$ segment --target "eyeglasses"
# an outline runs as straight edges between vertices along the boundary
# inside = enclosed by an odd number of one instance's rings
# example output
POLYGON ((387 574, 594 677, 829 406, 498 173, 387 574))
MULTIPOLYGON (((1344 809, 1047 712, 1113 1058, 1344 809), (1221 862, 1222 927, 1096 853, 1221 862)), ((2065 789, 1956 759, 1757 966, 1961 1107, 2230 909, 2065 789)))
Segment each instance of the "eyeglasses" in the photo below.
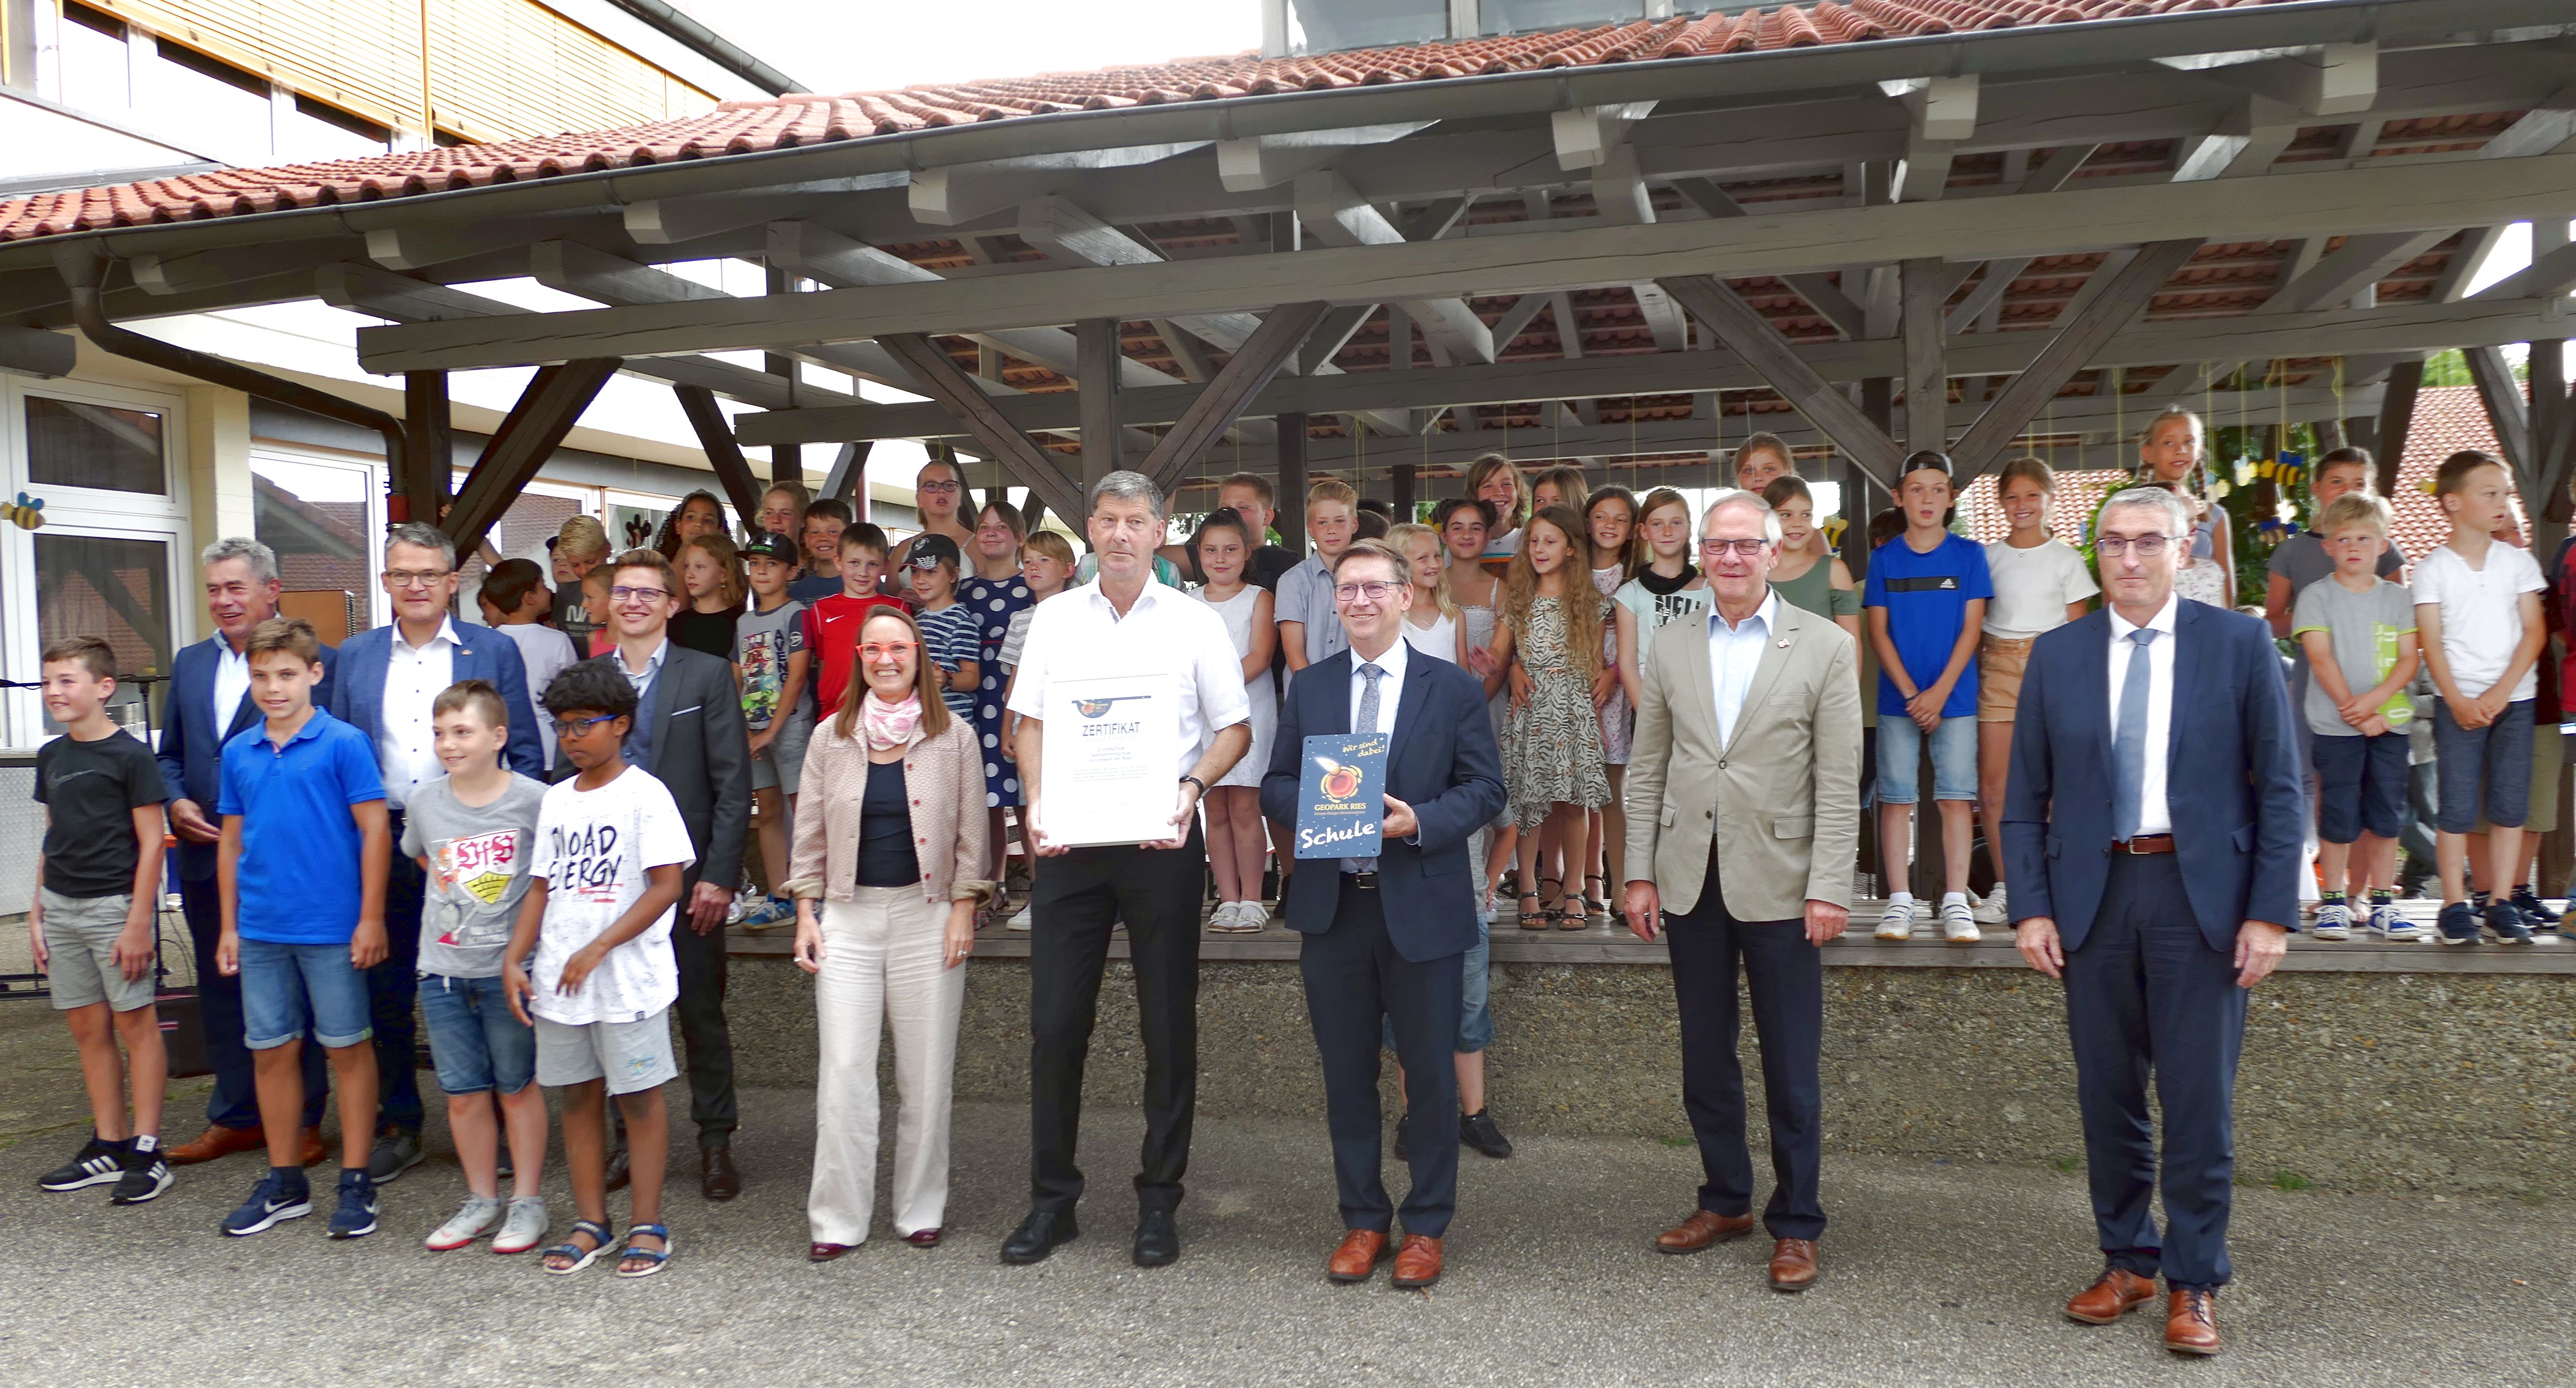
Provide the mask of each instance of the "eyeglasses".
POLYGON ((1385 603, 1401 586, 1389 581, 1367 581, 1355 583, 1338 584, 1334 590, 1337 601, 1346 603, 1359 601, 1363 598, 1372 603, 1385 603))
POLYGON ((612 600, 619 602, 651 602, 669 597, 669 591, 656 587, 639 587, 615 586, 610 589, 612 600))
POLYGON ((920 643, 912 641, 874 642, 861 645, 858 649, 862 659, 873 661, 892 658, 918 650, 920 643))
POLYGON ((407 571, 387 570, 380 575, 390 586, 400 589, 425 589, 433 586, 441 579, 450 576, 452 570, 424 571, 407 571))
POLYGON ((2179 538, 2163 534, 2150 534, 2133 537, 2114 534, 2105 534, 2097 537, 2096 550, 2103 555, 2114 556, 2133 551, 2142 558, 2153 558, 2161 555, 2179 538))
POLYGON ((1698 545, 1703 554, 1712 558, 1721 557, 1731 550, 1739 556, 1750 559, 1758 556, 1771 542, 1763 538, 1703 538, 1698 545))
POLYGON ((917 490, 924 494, 953 494, 961 491, 961 483, 951 480, 949 481, 925 481, 917 483, 917 490))
POLYGON ((553 719, 553 727, 558 739, 571 739, 581 737, 591 727, 611 721, 621 715, 604 714, 584 719, 553 719))

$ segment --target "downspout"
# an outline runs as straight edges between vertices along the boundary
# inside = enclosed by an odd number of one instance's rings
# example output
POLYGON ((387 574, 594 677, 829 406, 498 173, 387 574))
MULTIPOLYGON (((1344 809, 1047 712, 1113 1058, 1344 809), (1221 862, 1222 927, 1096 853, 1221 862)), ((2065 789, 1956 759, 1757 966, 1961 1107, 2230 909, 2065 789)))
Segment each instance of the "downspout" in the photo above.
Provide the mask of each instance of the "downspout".
POLYGON ((611 5, 773 97, 810 90, 662 0, 606 0, 611 5))
POLYGON ((83 336, 102 351, 274 403, 372 430, 383 437, 392 485, 389 506, 397 512, 401 507, 408 464, 404 423, 396 417, 303 384, 286 380, 222 358, 181 347, 116 326, 105 314, 100 287, 106 264, 105 253, 92 241, 59 246, 54 252, 55 265, 69 292, 74 320, 83 336))

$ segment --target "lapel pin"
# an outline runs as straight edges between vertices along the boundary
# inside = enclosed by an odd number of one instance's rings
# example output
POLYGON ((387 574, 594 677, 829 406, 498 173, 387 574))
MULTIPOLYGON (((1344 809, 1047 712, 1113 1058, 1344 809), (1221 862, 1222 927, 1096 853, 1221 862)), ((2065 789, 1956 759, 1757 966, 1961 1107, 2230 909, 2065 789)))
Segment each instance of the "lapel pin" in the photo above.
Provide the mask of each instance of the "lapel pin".
POLYGON ((1789 649, 1791 642, 1784 637, 1779 640, 1777 644, 1779 649, 1789 649))

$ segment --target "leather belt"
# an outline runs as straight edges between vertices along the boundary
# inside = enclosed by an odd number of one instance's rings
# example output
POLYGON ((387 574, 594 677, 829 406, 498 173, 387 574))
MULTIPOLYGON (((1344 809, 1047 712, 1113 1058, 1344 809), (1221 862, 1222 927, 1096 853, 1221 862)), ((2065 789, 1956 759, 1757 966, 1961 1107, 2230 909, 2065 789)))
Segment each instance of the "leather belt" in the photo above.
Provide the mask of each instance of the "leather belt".
POLYGON ((1343 884, 1362 890, 1374 891, 1378 889, 1378 880, 1379 874, 1375 871, 1340 873, 1343 884))
POLYGON ((2129 840, 2112 842, 2110 851, 2115 854, 2146 855, 2168 855, 2175 852, 2174 837, 2169 833, 2154 835, 2143 835, 2129 840))

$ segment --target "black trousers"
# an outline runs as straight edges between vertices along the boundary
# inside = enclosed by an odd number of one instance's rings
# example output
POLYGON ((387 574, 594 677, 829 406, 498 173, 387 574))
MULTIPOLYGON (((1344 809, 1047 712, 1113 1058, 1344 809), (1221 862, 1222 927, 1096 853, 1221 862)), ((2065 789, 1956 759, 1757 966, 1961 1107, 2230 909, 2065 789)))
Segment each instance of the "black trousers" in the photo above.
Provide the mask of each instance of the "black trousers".
POLYGON ((396 847, 389 866, 384 907, 388 951, 385 958, 366 972, 373 1050, 378 1072, 378 1126, 417 1133, 423 1124, 423 1108, 417 1080, 418 1016, 417 1012, 419 940, 426 882, 418 863, 399 849, 406 818, 401 810, 388 810, 389 830, 396 847))
MULTIPOLYGON (((191 935, 197 983, 199 1017, 215 1082, 207 1107, 208 1122, 237 1130, 257 1130, 264 1127, 257 1103, 253 1063, 246 1045, 240 976, 222 976, 215 964, 221 932, 220 901, 215 877, 196 880, 180 878, 181 908, 191 935)), ((301 1055, 305 1100, 304 1127, 317 1127, 330 1098, 330 1079, 326 1055, 308 1027, 301 1055)))
MULTIPOLYGON (((1417 963, 1403 958, 1387 935, 1381 896, 1344 874, 1335 919, 1329 931, 1304 937, 1299 958, 1310 1018, 1320 1052, 1340 1212, 1346 1228, 1389 1232, 1395 1212, 1381 1174, 1382 1113, 1379 1087, 1382 1025, 1391 1026, 1408 1084, 1408 1144, 1411 1186, 1401 1210, 1405 1233, 1439 1238, 1454 1217, 1459 1147, 1454 1053, 1463 1003, 1463 952, 1417 963)), ((1332 861, 1315 860, 1308 870, 1337 871, 1332 861)))
POLYGON ((2230 955, 2212 948, 2193 915, 2176 856, 2115 854, 2100 909, 2082 946, 2067 953, 2064 973, 2069 1029, 2076 1062, 2090 1191, 2102 1248, 2110 1265, 2153 1278, 2160 1270, 2174 1290, 2216 1289, 2231 1278, 2226 1241, 2233 1192, 2232 1097, 2248 1002, 2230 955), (2161 1173, 2166 1229, 2159 1240, 2152 1206, 2160 1168, 2147 1096, 2151 1072, 2164 1124, 2161 1173))
POLYGON ((1143 1095, 1146 1129, 1135 1185, 1141 1208, 1174 1209, 1182 1199, 1195 1107, 1196 1014, 1200 905, 1207 862, 1202 832, 1194 823, 1184 846, 1170 851, 1123 846, 1081 848, 1036 861, 1032 900, 1031 1090, 1032 1202, 1040 1210, 1069 1211, 1084 1192, 1084 1179, 1076 1161, 1083 1079, 1113 922, 1125 922, 1146 1060, 1143 1095))
POLYGON ((727 984, 727 935, 731 925, 723 922, 705 934, 699 934, 688 919, 688 909, 699 879, 694 869, 685 876, 672 930, 678 987, 677 1010, 687 1056, 686 1069, 691 1094, 691 1114, 702 1148, 726 1146, 739 1123, 732 1048, 723 1002, 727 984))
POLYGON ((1739 961, 1749 994, 1761 1057, 1775 1186, 1764 1212, 1765 1228, 1776 1238, 1818 1239, 1827 1222, 1820 1201, 1822 978, 1820 950, 1806 939, 1803 920, 1739 922, 1725 908, 1714 841, 1696 909, 1667 919, 1666 930, 1676 991, 1682 1044, 1684 1105, 1701 1153, 1705 1176, 1698 1207, 1724 1216, 1749 1213, 1754 1179, 1747 1141, 1746 1093, 1740 1060, 1737 985, 1739 961))

